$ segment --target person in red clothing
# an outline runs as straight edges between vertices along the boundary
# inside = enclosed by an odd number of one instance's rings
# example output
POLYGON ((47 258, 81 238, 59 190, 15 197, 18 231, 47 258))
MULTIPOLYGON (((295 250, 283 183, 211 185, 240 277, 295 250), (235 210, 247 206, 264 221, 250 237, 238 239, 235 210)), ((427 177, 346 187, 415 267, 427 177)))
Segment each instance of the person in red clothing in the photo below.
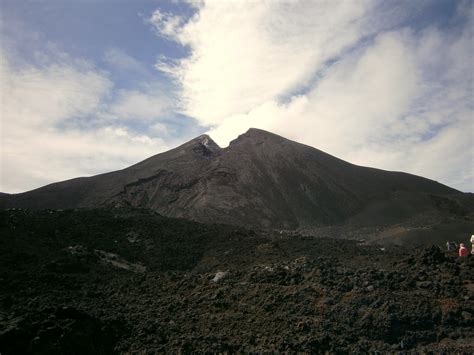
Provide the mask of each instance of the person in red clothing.
POLYGON ((466 257, 468 254, 468 249, 465 247, 463 243, 461 243, 459 249, 459 256, 462 257, 466 257))

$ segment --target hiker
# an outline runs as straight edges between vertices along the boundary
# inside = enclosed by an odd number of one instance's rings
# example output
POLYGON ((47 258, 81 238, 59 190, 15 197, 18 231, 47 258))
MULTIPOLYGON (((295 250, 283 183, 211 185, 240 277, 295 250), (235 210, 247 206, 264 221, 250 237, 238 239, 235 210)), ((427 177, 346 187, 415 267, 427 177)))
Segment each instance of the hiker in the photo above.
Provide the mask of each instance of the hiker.
POLYGON ((453 251, 457 250, 457 246, 456 242, 452 241, 447 241, 446 246, 448 251, 453 251))
POLYGON ((447 251, 452 251, 451 246, 451 242, 449 241, 447 241, 446 244, 447 251))
POLYGON ((459 256, 462 257, 466 257, 468 255, 468 251, 466 247, 465 248, 464 243, 460 243, 459 252, 459 256))

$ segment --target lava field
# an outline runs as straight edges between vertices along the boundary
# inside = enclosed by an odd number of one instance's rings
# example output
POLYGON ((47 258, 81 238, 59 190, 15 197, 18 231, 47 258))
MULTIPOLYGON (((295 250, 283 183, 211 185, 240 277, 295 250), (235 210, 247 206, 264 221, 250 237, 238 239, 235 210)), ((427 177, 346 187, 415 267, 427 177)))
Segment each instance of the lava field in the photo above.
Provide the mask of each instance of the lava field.
POLYGON ((83 354, 181 352, 304 352, 309 353, 396 352, 474 353, 474 256, 461 258, 434 245, 410 249, 400 246, 383 246, 362 241, 301 235, 282 231, 256 231, 221 225, 209 225, 163 217, 149 210, 133 209, 51 210, 32 211, 12 209, 0 211, 0 354, 83 354))

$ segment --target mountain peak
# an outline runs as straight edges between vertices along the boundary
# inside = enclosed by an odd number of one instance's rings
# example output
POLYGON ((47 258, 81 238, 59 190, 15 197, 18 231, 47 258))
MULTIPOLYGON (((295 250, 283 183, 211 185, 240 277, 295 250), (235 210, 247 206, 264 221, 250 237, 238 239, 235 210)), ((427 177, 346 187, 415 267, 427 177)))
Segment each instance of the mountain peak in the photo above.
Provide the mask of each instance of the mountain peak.
POLYGON ((261 129, 253 128, 249 128, 246 132, 240 135, 235 139, 230 142, 230 146, 235 144, 240 143, 247 141, 258 142, 263 142, 264 140, 273 139, 286 139, 282 137, 270 132, 261 129))
POLYGON ((194 139, 189 143, 193 143, 193 151, 197 153, 201 154, 205 156, 209 156, 221 150, 221 149, 212 139, 209 135, 205 134, 203 134, 194 139))
POLYGON ((259 137, 268 136, 273 137, 278 135, 262 129, 254 128, 249 128, 246 133, 243 134, 252 137, 259 137))
POLYGON ((83 179, 75 179, 54 184, 29 192, 17 195, 0 196, 0 206, 6 207, 49 208, 85 208, 101 206, 130 206, 154 209, 163 215, 191 219, 201 222, 233 224, 262 228, 279 228, 288 229, 312 227, 347 221, 372 224, 396 223, 417 213, 435 212, 442 208, 456 210, 456 202, 451 202, 442 196, 459 193, 447 187, 426 179, 407 174, 383 171, 352 165, 313 148, 260 129, 251 128, 231 143, 232 147, 222 149, 205 133, 172 150, 157 155, 126 169, 83 179))
POLYGON ((198 136, 197 139, 201 144, 202 144, 207 147, 210 146, 215 147, 219 147, 212 139, 209 135, 205 134, 198 136))

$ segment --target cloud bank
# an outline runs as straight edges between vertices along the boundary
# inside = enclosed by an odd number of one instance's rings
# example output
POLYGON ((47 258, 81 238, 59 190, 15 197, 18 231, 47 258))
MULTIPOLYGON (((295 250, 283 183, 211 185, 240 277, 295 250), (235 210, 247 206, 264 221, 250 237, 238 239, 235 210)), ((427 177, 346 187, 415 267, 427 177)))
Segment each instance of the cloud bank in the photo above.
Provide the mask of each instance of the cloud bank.
POLYGON ((1 131, 0 192, 20 192, 59 180, 119 169, 175 146, 206 131, 222 146, 251 127, 262 128, 320 149, 356 164, 409 172, 431 178, 464 191, 474 191, 474 129, 473 110, 474 12, 471 0, 448 5, 458 11, 449 12, 436 1, 415 2, 402 0, 396 1, 218 1, 198 0, 187 4, 180 3, 137 17, 138 26, 150 26, 156 37, 156 68, 128 47, 119 48, 105 42, 99 58, 78 58, 66 53, 30 25, 5 16, 0 28, 2 46, 0 55, 1 131))
POLYGON ((162 114, 164 105, 160 93, 154 95, 153 91, 120 91, 116 97, 112 97, 114 84, 107 73, 102 72, 86 62, 74 60, 66 55, 59 54, 40 65, 15 67, 6 56, 1 56, 0 75, 2 98, 1 117, 1 158, 0 171, 1 191, 19 192, 38 187, 51 182, 118 169, 169 148, 168 142, 156 137, 135 132, 124 124, 123 119, 147 120, 158 117, 162 114))
POLYGON ((473 17, 472 3, 460 3, 452 22, 457 24, 447 28, 434 22, 422 27, 410 22, 411 16, 422 13, 429 4, 396 2, 390 4, 368 1, 337 1, 245 2, 200 1, 195 4, 197 13, 188 20, 158 11, 149 19, 158 33, 190 49, 190 55, 177 61, 159 60, 157 68, 168 74, 181 88, 181 107, 183 112, 210 127, 209 133, 222 146, 250 127, 266 129, 326 151, 353 163, 409 172, 425 176, 465 191, 474 191, 473 156, 473 17))

